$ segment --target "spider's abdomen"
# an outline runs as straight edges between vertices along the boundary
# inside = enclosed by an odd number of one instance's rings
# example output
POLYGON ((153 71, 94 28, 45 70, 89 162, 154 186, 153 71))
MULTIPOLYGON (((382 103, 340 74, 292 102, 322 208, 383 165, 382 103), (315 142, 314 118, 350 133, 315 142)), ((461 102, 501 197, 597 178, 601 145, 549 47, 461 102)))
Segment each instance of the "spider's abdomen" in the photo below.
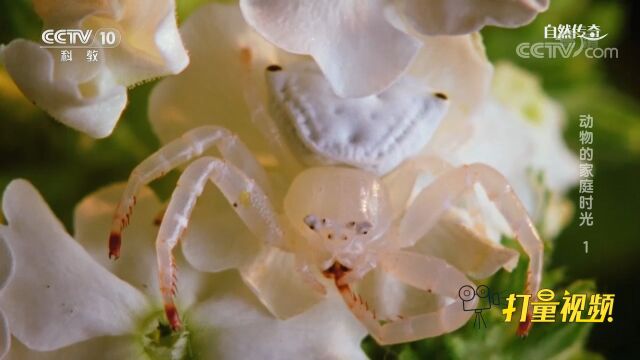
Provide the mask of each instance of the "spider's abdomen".
POLYGON ((267 68, 267 81, 270 97, 270 109, 275 121, 299 160, 309 166, 344 164, 367 170, 382 175, 389 172, 406 159, 415 155, 428 143, 446 112, 448 107, 445 94, 435 92, 418 80, 405 75, 387 89, 379 93, 359 98, 342 98, 334 94, 328 82, 318 67, 311 61, 302 61, 284 66, 276 66, 267 68))

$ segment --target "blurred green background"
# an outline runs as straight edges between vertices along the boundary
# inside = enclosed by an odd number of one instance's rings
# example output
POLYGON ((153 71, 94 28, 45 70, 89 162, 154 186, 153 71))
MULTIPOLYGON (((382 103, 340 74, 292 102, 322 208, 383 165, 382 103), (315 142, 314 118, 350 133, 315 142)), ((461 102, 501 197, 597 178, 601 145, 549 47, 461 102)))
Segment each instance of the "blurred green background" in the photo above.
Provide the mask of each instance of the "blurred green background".
MULTIPOLYGON (((578 148, 578 115, 588 113, 594 115, 595 193, 594 208, 595 226, 581 229, 575 219, 557 239, 550 254, 545 285, 559 289, 569 288, 575 291, 594 291, 615 294, 614 322, 592 326, 580 324, 559 324, 536 327, 525 341, 515 337, 513 328, 495 325, 500 321, 498 313, 489 314, 487 331, 477 331, 470 325, 450 335, 406 345, 382 348, 367 339, 363 345, 372 358, 403 359, 435 358, 544 359, 639 358, 640 320, 636 270, 640 261, 640 191, 636 188, 640 178, 640 80, 637 68, 640 63, 640 5, 637 1, 573 0, 552 0, 551 8, 530 25, 516 30, 489 28, 482 31, 491 60, 509 60, 539 75, 546 92, 565 106, 568 114, 567 141, 574 150, 578 148), (597 60, 581 56, 569 59, 522 59, 516 56, 515 49, 520 42, 538 42, 543 40, 544 26, 548 24, 588 24, 597 23, 608 36, 598 44, 603 47, 618 47, 620 58, 597 60), (583 241, 589 241, 589 253, 585 255, 583 241)), ((159 143, 152 133, 146 116, 148 95, 155 82, 148 83, 129 91, 129 104, 113 135, 104 140, 94 140, 53 121, 23 98, 4 71, 0 67, 0 190, 16 177, 26 178, 35 184, 69 229, 73 207, 84 196, 106 184, 125 180, 134 166, 158 147, 159 143)), ((18 37, 38 40, 42 24, 27 0, 0 0, 0 44, 18 37)), ((498 289, 517 288, 518 274, 500 273, 490 281, 498 289)), ((181 21, 203 0, 177 0, 181 21)), ((175 183, 176 176, 169 176, 153 185, 160 194, 166 196, 175 183)), ((568 196, 577 203, 578 195, 575 189, 568 196)), ((524 263, 516 271, 524 271, 524 263)))

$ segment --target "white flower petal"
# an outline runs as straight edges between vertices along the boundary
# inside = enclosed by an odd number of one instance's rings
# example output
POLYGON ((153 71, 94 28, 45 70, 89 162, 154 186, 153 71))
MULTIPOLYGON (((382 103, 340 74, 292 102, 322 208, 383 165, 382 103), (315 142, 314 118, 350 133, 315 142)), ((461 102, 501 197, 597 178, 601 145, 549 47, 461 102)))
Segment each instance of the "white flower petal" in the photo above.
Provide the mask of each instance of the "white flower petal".
POLYGON ((303 281, 295 266, 295 258, 293 254, 282 251, 274 247, 266 247, 252 263, 240 269, 242 277, 245 282, 258 298, 269 310, 273 314, 279 318, 286 319, 305 311, 322 299, 323 295, 315 292, 309 284, 303 281))
POLYGON ((153 88, 149 102, 149 116, 153 129, 163 143, 170 141, 187 131, 200 125, 213 124, 222 126, 239 135, 242 140, 256 153, 266 152, 267 145, 251 121, 251 113, 245 101, 245 93, 250 90, 259 92, 263 91, 258 84, 264 83, 264 69, 269 65, 277 62, 276 49, 249 28, 243 19, 237 6, 212 4, 200 7, 181 27, 181 33, 192 60, 186 70, 177 76, 165 78, 153 88), (247 84, 254 88, 248 90, 247 84))
POLYGON ((110 0, 95 1, 67 0, 53 2, 49 0, 36 0, 34 4, 36 11, 43 21, 45 28, 70 28, 91 29, 95 32, 102 28, 116 28, 120 33, 121 40, 117 47, 105 49, 102 55, 107 58, 108 68, 118 83, 127 86, 165 75, 178 73, 187 66, 189 59, 178 32, 175 16, 175 0, 126 0, 122 1, 110 0))
MULTIPOLYGON (((198 330, 194 332, 194 348, 201 352, 202 358, 213 359, 360 359, 367 359, 359 344, 366 334, 366 330, 349 311, 337 294, 331 294, 329 299, 321 302, 304 313, 286 320, 278 320, 268 313, 244 286, 235 286, 222 292, 208 301, 198 305, 188 315, 192 323, 198 330)), ((238 284, 239 280, 220 280, 219 283, 238 284)), ((234 275, 226 273, 219 277, 227 277, 234 275)))
MULTIPOLYGON (((4 288, 12 276, 14 268, 14 261, 9 247, 3 237, 2 232, 6 231, 5 226, 0 224, 0 292, 4 288)), ((11 335, 8 323, 3 313, 2 308, 0 308, 0 359, 2 359, 9 350, 11 346, 11 335)))
POLYGON ((487 237, 482 228, 478 229, 472 227, 473 225, 466 221, 464 212, 458 211, 449 211, 427 235, 417 242, 411 251, 427 254, 443 259, 474 279, 483 279, 492 275, 501 268, 511 271, 517 266, 518 252, 500 245, 487 237))
POLYGON ((2 235, 2 229, 6 227, 0 224, 0 291, 4 288, 10 279, 13 273, 15 264, 10 248, 5 240, 2 235))
POLYGON ((440 296, 417 289, 404 283, 393 276, 383 271, 379 267, 367 273, 359 284, 356 293, 362 297, 368 303, 379 319, 390 319, 397 320, 399 315, 404 316, 411 316, 435 311, 448 303, 446 297, 440 296))
POLYGON ((117 261, 109 260, 108 255, 108 238, 115 208, 125 188, 125 183, 121 183, 103 188, 85 197, 76 207, 74 213, 74 237, 97 262, 114 274, 147 295, 152 298, 158 295, 157 264, 155 254, 155 240, 158 228, 154 223, 154 219, 161 211, 162 205, 153 192, 148 188, 143 188, 136 197, 136 203, 129 226, 124 233, 121 256, 117 261))
POLYGON ((12 347, 11 334, 8 324, 7 320, 4 315, 2 309, 0 309, 0 359, 4 359, 6 355, 12 347))
POLYGON ((517 27, 531 22, 537 14, 547 9, 550 0, 409 0, 402 0, 398 3, 401 12, 409 23, 419 32, 429 35, 452 35, 467 34, 481 29, 487 25, 492 25, 504 27, 517 27))
MULTIPOLYGON (((453 164, 480 162, 488 164, 500 171, 507 178, 534 221, 540 221, 548 210, 545 206, 561 206, 560 198, 578 179, 578 162, 575 154, 571 152, 564 141, 562 134, 565 120, 565 115, 561 107, 545 94, 536 77, 509 64, 504 63, 497 66, 491 97, 478 121, 474 123, 474 135, 454 152, 447 155, 453 164), (551 191, 551 199, 548 195, 547 191, 551 191)), ((558 224, 552 224, 548 234, 557 233, 558 224)), ((562 222, 567 221, 569 212, 564 208, 562 222)), ((496 210, 490 210, 490 218, 498 216, 496 210)))
POLYGON ((15 180, 8 185, 3 196, 3 210, 9 226, 2 229, 2 235, 8 242, 15 259, 15 272, 10 282, 0 294, 0 303, 10 324, 12 333, 29 348, 43 351, 56 349, 98 336, 127 334, 134 330, 136 318, 144 313, 149 306, 141 293, 106 270, 97 263, 69 236, 33 186, 23 180, 15 180))
POLYGON ((240 6, 246 21, 268 40, 287 51, 298 54, 309 54, 315 59, 331 84, 336 94, 343 97, 358 97, 380 92, 386 88, 401 75, 411 62, 420 46, 419 41, 394 27, 385 16, 385 0, 359 1, 355 0, 333 1, 302 0, 298 1, 282 0, 240 0, 240 6))
POLYGON ((182 42, 177 26, 175 15, 175 0, 129 0, 127 1, 109 1, 113 8, 112 19, 106 20, 102 17, 84 19, 84 27, 99 28, 117 25, 121 32, 122 42, 116 47, 105 50, 108 66, 119 83, 129 86, 158 77, 171 74, 176 74, 183 70, 189 63, 189 58, 182 42))
POLYGON ((57 350, 44 352, 31 350, 20 342, 14 339, 11 350, 8 355, 4 360, 68 360, 97 358, 101 360, 145 359, 147 358, 142 347, 133 336, 104 336, 77 343, 57 350), (99 353, 99 357, 95 356, 99 353))
POLYGON ((262 247, 260 240, 253 235, 238 215, 231 207, 222 193, 209 184, 199 199, 193 211, 187 232, 181 241, 184 255, 188 262, 198 270, 212 272, 235 268, 248 264, 257 256, 262 247))
POLYGON ((563 138, 563 132, 566 125, 566 115, 561 105, 545 94, 539 78, 532 74, 509 63, 501 62, 496 65, 496 69, 492 92, 497 101, 504 107, 517 113, 518 117, 513 119, 525 129, 536 151, 531 153, 530 166, 535 170, 540 170, 544 172, 544 181, 546 186, 554 191, 563 193, 576 183, 578 179, 578 163, 576 155, 569 149, 563 138))
POLYGON ((110 134, 125 106, 127 98, 125 87, 114 82, 109 73, 104 70, 104 64, 88 65, 77 62, 63 65, 54 58, 52 52, 41 48, 35 43, 19 39, 13 41, 1 50, 0 59, 4 64, 7 71, 25 96, 56 119, 66 125, 95 137, 104 137, 110 134))
POLYGON ((98 49, 97 63, 85 60, 85 49, 62 49, 72 51, 72 61, 62 62, 60 49, 43 49, 37 44, 19 39, 0 50, 0 61, 4 63, 8 72, 26 97, 53 117, 68 126, 98 138, 109 136, 127 103, 126 87, 164 75, 178 73, 188 65, 188 58, 177 29, 174 0, 148 1, 129 0, 121 1, 110 0, 92 1, 67 0, 61 1, 36 0, 34 6, 46 29, 78 29, 91 30, 94 43, 99 41, 98 29, 115 28, 120 34, 120 41, 116 47, 98 49))
POLYGON ((45 27, 50 26, 53 28, 62 28, 65 26, 74 25, 76 28, 82 20, 88 16, 95 14, 108 14, 111 10, 111 2, 103 0, 92 0, 88 1, 76 0, 58 0, 54 1, 48 0, 33 0, 33 5, 35 10, 38 15, 45 23, 45 27))
POLYGON ((493 100, 489 100, 484 113, 474 124, 472 137, 455 151, 448 156, 453 164, 468 164, 478 162, 490 165, 502 173, 507 179, 526 207, 531 212, 535 209, 534 189, 530 186, 527 173, 531 155, 537 150, 531 140, 531 136, 525 123, 512 111, 493 100))
POLYGON ((424 45, 410 68, 409 73, 413 76, 419 78, 427 84, 434 90, 445 94, 449 100, 449 110, 429 144, 428 149, 437 153, 445 154, 456 148, 471 135, 471 124, 476 116, 481 113, 490 91, 491 80, 493 75, 493 68, 486 55, 480 34, 472 34, 463 36, 445 36, 421 37, 424 45))
MULTIPOLYGON (((75 238, 96 261, 111 272, 136 288, 160 305, 160 294, 158 281, 155 243, 159 227, 154 223, 164 207, 152 190, 147 187, 142 188, 136 197, 136 204, 130 220, 130 225, 124 230, 121 257, 114 261, 108 258, 108 238, 113 217, 116 206, 125 188, 125 183, 119 183, 100 189, 85 198, 76 206, 74 220, 75 238)), ((178 248, 174 252, 179 273, 177 299, 178 305, 182 308, 187 308, 196 301, 201 285, 201 274, 186 264, 178 248)), ((193 221, 189 227, 189 231, 200 228, 193 221)))

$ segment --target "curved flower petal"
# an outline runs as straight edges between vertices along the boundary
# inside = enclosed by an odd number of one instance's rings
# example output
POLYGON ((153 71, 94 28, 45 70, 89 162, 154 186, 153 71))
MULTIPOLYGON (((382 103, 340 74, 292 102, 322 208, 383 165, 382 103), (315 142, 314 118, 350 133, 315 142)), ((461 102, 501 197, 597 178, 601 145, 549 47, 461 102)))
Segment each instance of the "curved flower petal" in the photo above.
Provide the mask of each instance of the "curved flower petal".
POLYGON ((427 147, 429 151, 445 154, 456 148, 471 135, 471 125, 482 110, 490 91, 491 80, 493 75, 493 68, 486 55, 481 36, 476 34, 461 36, 448 36, 420 37, 424 44, 409 70, 409 74, 421 79, 435 91, 441 92, 447 96, 450 104, 448 112, 427 147))
POLYGON ((59 0, 55 1, 45 0, 33 0, 33 4, 35 11, 40 18, 44 20, 45 26, 50 26, 53 28, 62 28, 66 25, 78 26, 80 21, 86 17, 98 13, 108 13, 110 9, 109 1, 99 0, 84 1, 78 0, 59 0))
MULTIPOLYGON (((117 204, 125 188, 125 183, 118 183, 101 189, 84 198, 76 207, 74 214, 74 220, 75 238, 95 260, 108 270, 152 299, 160 300, 155 243, 158 231, 155 221, 162 211, 163 206, 152 190, 147 187, 142 188, 136 197, 136 205, 130 220, 130 225, 124 233, 122 253, 117 261, 109 260, 108 254, 107 240, 114 212, 117 204)), ((186 308, 195 302, 201 286, 201 274, 186 264, 179 251, 175 251, 176 261, 179 272, 177 300, 180 308, 186 308)), ((191 223, 189 228, 190 232, 194 228, 191 223)))
POLYGON ((439 308, 446 305, 450 302, 446 297, 435 294, 422 291, 408 285, 399 280, 395 277, 385 272, 378 267, 367 273, 359 285, 356 292, 365 300, 376 314, 379 319, 396 320, 401 316, 411 316, 435 311, 439 308))
POLYGON ((281 319, 286 319, 305 311, 322 299, 323 295, 313 291, 310 285, 304 281, 296 268, 294 255, 280 250, 274 247, 268 247, 263 250, 257 258, 250 264, 241 268, 240 272, 244 281, 271 313, 281 319))
POLYGON ((492 25, 504 27, 517 27, 531 22, 539 13, 544 11, 548 8, 549 0, 420 0, 401 0, 398 6, 408 22, 419 32, 429 35, 452 35, 467 34, 481 29, 487 25, 492 25))
POLYGON ((9 351, 12 345, 11 337, 11 333, 9 328, 8 323, 3 313, 2 309, 0 309, 0 359, 4 359, 4 358, 9 351))
POLYGON ((127 96, 125 87, 116 83, 109 73, 105 69, 104 61, 94 65, 78 63, 61 65, 56 60, 51 52, 32 42, 19 39, 13 41, 8 45, 0 50, 0 59, 4 64, 8 73, 25 96, 56 119, 66 125, 95 137, 104 137, 110 134, 126 104, 127 96), (70 66, 76 65, 75 69, 70 66))
POLYGON ((19 39, 14 41, 1 51, 0 60, 4 62, 8 72, 26 97, 54 118, 68 126, 98 138, 108 136, 112 131, 124 108, 127 100, 126 87, 164 75, 178 73, 188 65, 188 58, 177 29, 175 17, 175 4, 173 0, 151 1, 114 0, 92 1, 67 0, 54 2, 46 0, 36 0, 33 5, 44 23, 45 28, 58 29, 78 29, 91 30, 94 42, 99 41, 98 30, 109 28, 119 31, 120 40, 115 47, 96 50, 96 60, 86 61, 84 53, 70 49, 71 55, 62 62, 60 50, 44 49, 37 44, 19 39))
POLYGON ((102 188, 84 198, 76 207, 74 213, 74 237, 97 262, 114 274, 148 295, 152 298, 157 296, 158 289, 157 266, 155 256, 155 239, 158 228, 154 223, 154 219, 161 211, 162 205, 153 192, 148 188, 143 188, 136 197, 136 206, 131 218, 131 222, 124 235, 123 249, 121 256, 117 261, 113 261, 108 258, 108 251, 107 240, 110 230, 111 223, 116 206, 125 187, 124 182, 102 188))
POLYGON ((487 104, 484 114, 474 123, 472 136, 463 144, 459 147, 457 152, 450 154, 450 159, 453 158, 452 162, 456 164, 465 164, 480 162, 490 165, 500 171, 509 181, 529 212, 535 208, 533 187, 530 186, 527 171, 531 154, 538 151, 531 142, 531 135, 526 125, 516 114, 495 101, 491 100, 487 104))
POLYGON ((501 105, 518 113, 520 118, 517 122, 526 128, 535 147, 536 151, 531 154, 531 165, 534 169, 544 171, 545 185, 556 192, 564 192, 576 183, 578 178, 578 163, 576 155, 572 152, 564 141, 563 134, 566 123, 566 115, 562 106, 545 93, 539 79, 534 75, 507 62, 501 62, 496 65, 496 69, 492 93, 501 105))
POLYGON ((434 228, 413 247, 412 251, 431 255, 443 259, 461 271, 476 279, 483 279, 492 275, 501 268, 512 271, 518 263, 518 252, 512 249, 507 248, 489 239, 482 230, 473 228, 471 224, 464 224, 465 213, 458 211, 450 211, 444 215, 434 228))
POLYGON ((42 351, 53 350, 81 341, 100 336, 129 334, 134 328, 136 318, 142 315, 149 306, 141 293, 109 272, 98 264, 69 236, 33 186, 23 180, 15 180, 8 185, 3 196, 3 210, 9 226, 2 229, 2 235, 8 242, 15 259, 15 272, 10 282, 0 294, 0 303, 10 324, 12 333, 29 348, 42 351))
MULTIPOLYGON (((493 85, 492 94, 481 120, 475 123, 473 136, 455 152, 449 154, 451 162, 458 164, 481 162, 491 165, 504 174, 534 220, 539 221, 543 219, 551 207, 561 216, 542 231, 548 236, 555 234, 561 226, 557 222, 564 223, 569 219, 570 213, 561 198, 568 189, 578 181, 578 162, 575 154, 571 152, 564 141, 562 133, 564 127, 565 115, 561 107, 547 96, 534 76, 506 63, 497 65, 493 85)), ((497 211, 488 211, 496 215, 497 211)))
POLYGON ((158 77, 171 74, 176 74, 183 70, 189 63, 189 58, 182 42, 177 26, 175 15, 175 0, 141 0, 111 1, 109 3, 111 10, 109 19, 105 19, 104 15, 98 12, 95 17, 85 18, 82 25, 87 28, 116 27, 120 30, 122 40, 117 47, 105 50, 108 66, 119 83, 129 86, 158 77))
POLYGON ((44 352, 31 350, 27 347, 18 341, 13 341, 11 350, 5 360, 60 360, 81 359, 96 358, 96 354, 100 354, 99 359, 103 360, 146 359, 143 348, 136 341, 132 336, 104 336, 77 343, 57 350, 44 352))
POLYGON ((182 240, 182 250, 187 261, 198 270, 210 272, 216 272, 228 269, 237 268, 250 263, 258 254, 262 247, 259 239, 252 234, 235 211, 231 207, 220 191, 208 185, 194 208, 187 233, 182 240))
POLYGON ((237 6, 211 4, 202 7, 189 17, 181 27, 181 33, 190 55, 190 64, 180 75, 163 79, 152 91, 149 102, 149 115, 153 130, 164 144, 196 126, 215 123, 236 133, 253 152, 263 153, 267 152, 267 144, 250 120, 252 115, 245 101, 247 91, 264 91, 257 84, 263 83, 264 69, 269 65, 277 62, 277 50, 253 31, 244 21, 237 6))
POLYGON ((14 270, 15 264, 10 248, 5 240, 2 235, 2 231, 7 231, 3 230, 4 226, 0 224, 0 291, 4 288, 10 279, 12 275, 14 270))
POLYGON ((268 40, 284 50, 298 54, 309 54, 315 59, 331 84, 336 94, 343 97, 358 97, 380 92, 389 86, 408 67, 420 46, 419 41, 394 27, 385 16, 386 0, 360 1, 341 1, 337 2, 304 0, 299 1, 279 0, 270 1, 260 0, 240 0, 240 7, 247 22, 268 40))
MULTIPOLYGON (((278 320, 268 313, 244 286, 235 286, 196 306, 188 315, 192 325, 197 327, 199 331, 194 331, 194 348, 201 352, 202 358, 231 359, 367 359, 359 344, 366 334, 366 330, 349 311, 337 294, 331 294, 328 299, 319 303, 304 313, 286 320, 278 320), (215 342, 215 346, 202 346, 215 342)), ((218 283, 239 284, 239 281, 227 280, 235 274, 221 274, 218 283)))
MULTIPOLYGON (((4 226, 0 224, 0 291, 4 288, 12 276, 14 268, 14 263, 10 248, 2 236, 4 226)), ((0 359, 3 359, 11 346, 11 335, 8 323, 3 313, 2 308, 0 308, 0 359)))
POLYGON ((53 2, 49 0, 34 0, 34 7, 44 23, 45 28, 74 28, 98 30, 102 28, 113 28, 119 31, 121 39, 117 47, 104 49, 103 56, 107 57, 108 67, 119 84, 128 86, 164 75, 178 73, 187 66, 189 60, 178 31, 175 16, 175 0, 129 0, 121 1, 111 0, 95 1, 67 0, 53 2))

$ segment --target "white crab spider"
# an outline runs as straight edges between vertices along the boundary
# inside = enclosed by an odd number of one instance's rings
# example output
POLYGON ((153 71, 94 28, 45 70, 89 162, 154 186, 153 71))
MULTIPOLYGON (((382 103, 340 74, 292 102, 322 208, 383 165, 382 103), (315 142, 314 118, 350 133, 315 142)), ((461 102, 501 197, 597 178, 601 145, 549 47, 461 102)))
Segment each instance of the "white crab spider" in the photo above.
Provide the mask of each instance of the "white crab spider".
MULTIPOLYGON (((490 166, 475 164, 454 168, 434 157, 413 157, 430 138, 446 108, 446 95, 422 91, 409 80, 403 80, 381 94, 359 99, 339 99, 328 90, 328 84, 310 64, 304 63, 285 71, 279 66, 270 66, 266 71, 274 105, 272 113, 281 132, 295 130, 295 140, 309 151, 301 159, 309 166, 292 176, 284 197, 272 191, 269 176, 246 146, 228 130, 213 125, 195 128, 162 148, 141 163, 132 173, 115 215, 109 241, 110 257, 119 257, 121 232, 128 223, 137 191, 144 185, 199 156, 212 147, 217 147, 222 158, 206 156, 193 161, 182 173, 163 217, 156 241, 160 285, 167 318, 172 328, 178 329, 181 324, 174 302, 176 275, 172 252, 186 228, 196 201, 209 181, 216 185, 254 235, 269 245, 294 254, 299 265, 299 275, 318 292, 325 293, 325 287, 319 276, 330 278, 346 304, 380 344, 400 343, 443 334, 462 326, 472 313, 463 311, 458 294, 459 288, 472 283, 465 275, 442 259, 403 250, 412 246, 428 232, 457 199, 476 184, 481 185, 509 224, 530 260, 527 278, 527 292, 535 294, 540 285, 543 247, 538 235, 524 208, 504 177, 490 166), (376 266, 414 288, 444 296, 457 300, 434 312, 393 320, 378 318, 374 310, 352 291, 353 285, 376 266), (438 176, 409 203, 410 185, 424 171, 438 176), (400 130, 376 132, 371 130, 373 120, 384 123, 390 117, 400 130), (331 132, 325 122, 342 116, 337 126, 347 126, 344 132, 331 132), (391 175, 383 179, 380 175, 392 170, 391 175)), ((521 323, 520 333, 525 334, 531 324, 521 323)))

